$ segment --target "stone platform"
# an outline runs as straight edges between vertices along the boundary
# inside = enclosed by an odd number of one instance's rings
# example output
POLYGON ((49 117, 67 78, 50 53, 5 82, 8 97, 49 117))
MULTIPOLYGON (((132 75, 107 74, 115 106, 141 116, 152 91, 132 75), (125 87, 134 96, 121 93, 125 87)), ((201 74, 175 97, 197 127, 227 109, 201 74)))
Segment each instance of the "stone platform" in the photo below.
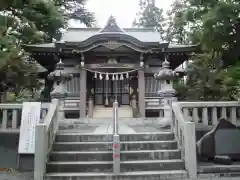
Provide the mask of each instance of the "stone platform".
MULTIPOLYGON (((63 122, 61 123, 60 128, 59 130, 65 132, 65 131, 70 132, 84 133, 103 134, 112 134, 113 130, 113 121, 111 118, 107 119, 103 119, 99 118, 100 119, 87 119, 83 121, 81 121, 77 119, 67 120, 67 119, 63 122)), ((162 128, 162 126, 157 119, 137 119, 129 118, 131 119, 125 118, 121 118, 119 121, 119 133, 122 134, 146 133, 149 132, 153 133, 166 132, 170 132, 170 128, 162 128)))

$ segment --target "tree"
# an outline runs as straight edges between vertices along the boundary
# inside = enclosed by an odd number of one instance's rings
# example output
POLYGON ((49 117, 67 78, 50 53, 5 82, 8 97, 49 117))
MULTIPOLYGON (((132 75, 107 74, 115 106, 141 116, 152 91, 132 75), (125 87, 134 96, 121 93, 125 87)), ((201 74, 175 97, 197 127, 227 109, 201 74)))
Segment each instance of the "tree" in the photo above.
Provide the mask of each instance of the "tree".
POLYGON ((171 8, 167 13, 168 18, 167 19, 167 24, 166 35, 165 40, 169 42, 174 42, 178 44, 188 44, 189 42, 189 33, 187 30, 187 22, 184 17, 183 14, 186 8, 186 6, 182 0, 175 0, 171 6, 171 8))
POLYGON ((193 63, 189 67, 187 72, 188 80, 184 86, 180 83, 175 86, 179 94, 180 99, 191 100, 217 101, 218 100, 232 100, 236 98, 237 88, 236 79, 232 78, 231 74, 235 73, 235 70, 229 71, 228 69, 224 69, 221 60, 221 56, 218 54, 202 54, 200 55, 195 55, 193 58, 193 63))
POLYGON ((66 20, 73 19, 79 21, 79 22, 84 24, 88 27, 96 26, 95 25, 95 17, 93 13, 88 11, 85 7, 86 5, 86 1, 88 0, 54 0, 56 1, 56 5, 61 7, 64 11, 64 17, 66 17, 66 20))
POLYGON ((133 23, 133 27, 138 27, 151 28, 156 29, 160 34, 160 36, 163 40, 164 38, 164 22, 165 20, 163 16, 163 9, 157 7, 154 0, 140 0, 139 3, 140 8, 140 12, 137 14, 137 18, 135 19, 133 23))
POLYGON ((0 3, 0 88, 1 92, 9 90, 13 92, 17 95, 23 89, 28 89, 32 90, 40 85, 38 81, 33 81, 30 79, 37 79, 38 68, 35 63, 29 62, 29 56, 22 50, 22 45, 25 44, 48 43, 61 38, 61 30, 67 26, 67 23, 70 18, 76 18, 88 26, 92 25, 94 21, 94 16, 84 8, 84 0, 54 0, 50 1, 38 0, 2 0, 0 3), (75 8, 71 10, 71 8, 75 2, 75 8))
POLYGON ((228 0, 224 1, 220 0, 209 0, 205 1, 193 0, 185 0, 185 3, 188 4, 185 14, 186 21, 192 23, 191 29, 201 29, 201 33, 200 42, 204 51, 209 52, 213 51, 217 51, 223 54, 223 59, 226 66, 236 63, 239 59, 240 55, 239 51, 240 45, 240 4, 239 0, 228 0))
POLYGON ((237 0, 226 0, 228 1, 214 0, 201 1, 195 0, 181 0, 181 8, 176 8, 176 3, 174 7, 171 11, 173 18, 172 23, 169 29, 170 29, 174 32, 172 36, 176 39, 173 35, 181 35, 182 31, 175 31, 176 27, 181 30, 186 30, 185 35, 187 35, 187 41, 194 44, 198 43, 201 45, 202 53, 190 57, 193 61, 189 68, 192 70, 187 73, 188 77, 188 81, 186 85, 181 84, 177 84, 176 88, 181 92, 179 94, 181 98, 195 100, 230 100, 238 98, 239 94, 239 64, 240 54, 238 49, 240 48, 240 2, 237 0), (180 18, 176 21, 173 20, 176 16, 180 18))

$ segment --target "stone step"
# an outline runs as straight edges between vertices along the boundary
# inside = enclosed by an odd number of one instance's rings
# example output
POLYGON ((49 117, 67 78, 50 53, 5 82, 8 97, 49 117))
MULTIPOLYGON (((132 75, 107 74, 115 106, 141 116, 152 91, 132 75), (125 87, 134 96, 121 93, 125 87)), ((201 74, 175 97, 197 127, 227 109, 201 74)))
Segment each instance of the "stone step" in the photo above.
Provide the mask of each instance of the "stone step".
POLYGON ((91 134, 87 134, 71 133, 58 133, 56 136, 55 142, 111 142, 112 140, 112 135, 102 134, 103 135, 99 134, 95 135, 91 134))
MULTIPOLYGON (((96 106, 95 105, 94 110, 102 110, 109 111, 113 111, 113 107, 108 107, 100 106, 96 106)), ((132 110, 131 106, 122 106, 118 107, 119 112, 121 110, 132 110)))
POLYGON ((121 151, 121 152, 120 156, 122 161, 126 161, 141 160, 162 160, 175 159, 179 159, 181 158, 181 154, 180 150, 141 150, 139 151, 121 151))
POLYGON ((177 149, 177 141, 173 141, 175 140, 171 141, 125 141, 121 141, 121 151, 141 150, 160 150, 173 149, 177 149))
MULTIPOLYGON (((113 161, 75 161, 57 162, 53 162, 53 161, 47 163, 47 173, 66 172, 76 173, 77 172, 109 172, 107 173, 113 172, 113 161)), ((161 171, 176 170, 184 170, 184 161, 182 160, 151 160, 145 161, 147 160, 143 161, 121 161, 120 164, 120 170, 121 172, 142 171, 156 171, 163 170, 161 171)))
POLYGON ((185 166, 184 161, 179 159, 172 159, 170 160, 146 160, 140 161, 142 160, 130 161, 121 161, 120 166, 121 172, 141 171, 150 171, 169 170, 184 170, 185 166))
MULTIPOLYGON (((111 142, 112 140, 112 135, 108 135, 104 134, 103 135, 99 134, 95 135, 91 134, 69 133, 58 133, 56 136, 56 142, 100 142, 111 142)), ((124 134, 120 134, 120 140, 123 141, 161 141, 174 140, 174 134, 171 132, 162 132, 160 133, 154 134, 144 133, 124 134)))
POLYGON ((187 172, 183 170, 175 170, 173 171, 150 171, 128 172, 120 173, 117 177, 116 175, 115 177, 113 173, 49 173, 45 175, 44 180, 93 180, 165 180, 169 179, 174 180, 183 179, 187 179, 187 172))
MULTIPOLYGON (((91 151, 93 152, 87 151, 59 151, 55 151, 50 153, 50 161, 112 161, 113 159, 113 152, 111 151, 91 151)), ((122 161, 141 160, 158 160, 175 159, 179 159, 181 158, 181 154, 179 150, 147 150, 143 151, 122 151, 120 155, 120 157, 122 161)))
MULTIPOLYGON (((100 151, 111 151, 112 149, 112 142, 57 142, 53 144, 53 151, 100 151)), ((120 142, 121 148, 122 151, 139 150, 144 150, 171 149, 177 149, 177 142, 175 141, 127 141, 123 142, 124 141, 120 142)))
POLYGON ((205 165, 201 166, 198 167, 198 172, 203 174, 214 173, 229 173, 240 172, 240 164, 238 163, 239 164, 226 165, 212 164, 210 163, 209 165, 205 165))
MULTIPOLYGON (((109 117, 113 117, 113 108, 97 107, 95 109, 94 107, 93 118, 100 118, 109 117)), ((129 117, 129 118, 133 116, 131 107, 120 107, 118 110, 118 114, 120 118, 122 118, 129 117)))
POLYGON ((62 172, 60 173, 66 172, 70 172, 74 173, 79 172, 103 172, 107 173, 113 172, 113 162, 111 161, 60 161, 55 162, 53 161, 47 163, 47 168, 46 166, 47 173, 51 173, 62 172))
MULTIPOLYGON (((105 112, 113 114, 113 109, 108 109, 102 108, 100 109, 99 107, 98 109, 94 109, 94 112, 101 112, 99 113, 105 112)), ((132 112, 132 109, 124 108, 122 109, 118 109, 118 112, 132 112)))
POLYGON ((112 161, 113 159, 113 152, 111 151, 55 151, 51 152, 49 159, 51 161, 112 161))
MULTIPOLYGON (((93 114, 93 118, 113 118, 112 112, 108 113, 109 112, 104 112, 104 111, 102 112, 94 112, 93 114)), ((118 117, 121 118, 131 118, 133 117, 133 113, 132 112, 128 112, 124 111, 125 112, 119 111, 118 113, 118 117)))
POLYGON ((57 142, 53 144, 53 146, 52 150, 55 151, 111 151, 112 149, 112 142, 57 142))
POLYGON ((171 132, 163 132, 159 133, 156 133, 152 134, 146 133, 142 133, 126 134, 121 134, 120 136, 120 140, 123 141, 161 141, 174 140, 174 134, 171 132))

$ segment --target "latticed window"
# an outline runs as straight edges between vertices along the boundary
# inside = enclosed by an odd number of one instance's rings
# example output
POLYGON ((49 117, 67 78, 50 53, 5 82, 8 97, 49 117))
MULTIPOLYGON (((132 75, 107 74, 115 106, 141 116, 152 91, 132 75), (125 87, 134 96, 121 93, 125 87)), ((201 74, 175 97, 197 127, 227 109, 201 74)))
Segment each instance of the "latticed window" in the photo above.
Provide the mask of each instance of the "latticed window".
POLYGON ((65 85, 68 92, 71 93, 75 93, 80 92, 80 77, 78 75, 74 75, 72 79, 71 80, 66 82, 66 85, 65 85))
POLYGON ((145 79, 145 96, 147 97, 151 97, 158 96, 158 94, 157 94, 161 86, 161 82, 158 80, 157 80, 152 76, 146 76, 145 79))

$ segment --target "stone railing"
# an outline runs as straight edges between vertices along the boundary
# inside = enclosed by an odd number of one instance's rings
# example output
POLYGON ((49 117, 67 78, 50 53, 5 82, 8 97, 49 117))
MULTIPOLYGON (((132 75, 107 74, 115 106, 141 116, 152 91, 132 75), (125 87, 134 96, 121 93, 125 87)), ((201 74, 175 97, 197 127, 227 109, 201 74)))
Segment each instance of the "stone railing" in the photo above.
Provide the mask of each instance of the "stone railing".
POLYGON ((195 123, 187 120, 183 115, 181 109, 181 105, 180 107, 179 102, 173 102, 172 105, 172 128, 176 138, 178 142, 178 145, 181 151, 181 156, 185 161, 185 167, 188 172, 189 176, 190 179, 198 177, 197 176, 197 165, 196 146, 196 140, 195 127, 195 123))
MULTIPOLYGON (((0 104, 0 133, 19 133, 20 131, 21 120, 22 110, 22 104, 18 103, 3 103, 5 104, 0 104)), ((50 103, 42 103, 41 114, 41 119, 42 119, 46 116, 49 106, 50 103)))
POLYGON ((146 109, 157 109, 157 110, 162 108, 163 107, 162 98, 158 97, 145 97, 145 105, 146 109))
POLYGON ((43 180, 45 172, 46 172, 46 163, 48 159, 49 152, 50 152, 52 148, 52 144, 54 143, 56 133, 57 133, 58 128, 59 124, 59 120, 61 116, 59 100, 55 99, 53 99, 51 104, 50 104, 48 112, 45 118, 44 117, 44 121, 36 125, 35 140, 35 147, 34 168, 34 180, 43 180))
POLYGON ((210 102, 179 102, 179 104, 182 110, 185 119, 188 119, 194 122, 195 122, 197 128, 209 129, 210 128, 216 124, 220 118, 225 118, 235 125, 239 125, 240 123, 239 108, 240 110, 240 103, 236 101, 226 101, 214 102, 208 101, 210 102))

